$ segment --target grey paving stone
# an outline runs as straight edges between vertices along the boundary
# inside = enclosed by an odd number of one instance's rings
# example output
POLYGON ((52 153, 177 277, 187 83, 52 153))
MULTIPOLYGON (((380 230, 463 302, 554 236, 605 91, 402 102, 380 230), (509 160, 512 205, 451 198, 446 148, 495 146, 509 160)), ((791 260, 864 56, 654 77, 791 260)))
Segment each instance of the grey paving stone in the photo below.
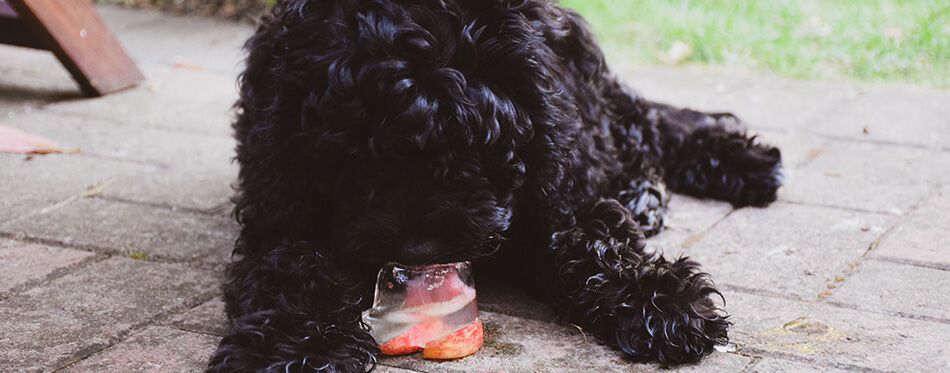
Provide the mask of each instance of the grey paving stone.
POLYGON ((930 147, 950 146, 950 92, 907 87, 901 88, 888 87, 874 89, 867 92, 853 102, 841 106, 816 120, 810 128, 813 132, 836 137, 860 140, 870 140, 930 147))
POLYGON ((667 230, 681 231, 690 234, 697 234, 705 231, 728 215, 733 209, 729 203, 720 201, 699 199, 684 195, 676 194, 671 197, 669 208, 669 212, 665 225, 667 230))
POLYGON ((648 239, 646 250, 653 252, 660 252, 666 257, 672 259, 684 255, 689 247, 709 229, 727 216, 733 209, 730 204, 724 202, 712 200, 704 200, 677 194, 672 196, 669 208, 670 210, 665 223, 666 228, 657 235, 648 239))
POLYGON ((63 114, 105 119, 119 124, 163 128, 188 132, 195 132, 226 136, 230 136, 232 132, 230 127, 233 117, 230 107, 230 101, 211 104, 155 93, 143 87, 100 98, 74 100, 48 105, 43 109, 63 114))
POLYGON ((786 129, 809 127, 820 113, 841 103, 858 96, 858 90, 846 84, 817 81, 806 81, 756 75, 750 73, 703 67, 671 67, 649 66, 633 70, 621 67, 618 74, 633 87, 641 92, 647 99, 705 111, 729 111, 737 115, 750 126, 757 128, 786 129))
POLYGON ((228 202, 233 193, 231 183, 236 179, 237 165, 229 164, 219 167, 202 167, 198 165, 176 166, 122 161, 78 154, 37 156, 31 159, 18 155, 0 154, 0 190, 6 198, 0 199, 0 224, 52 206, 101 185, 99 195, 122 200, 193 210, 212 210, 228 202))
POLYGON ((8 72, 13 71, 28 76, 39 78, 47 78, 47 80, 55 80, 66 86, 75 88, 78 94, 78 87, 72 80, 71 76, 58 60, 52 52, 6 45, 0 45, 0 56, 4 56, 0 61, 0 71, 8 72))
POLYGON ((81 115, 93 118, 107 119, 117 123, 126 125, 142 123, 151 123, 158 120, 171 109, 186 103, 164 98, 144 88, 137 88, 102 97, 92 98, 83 98, 49 106, 45 109, 60 113, 81 115))
POLYGON ((131 251, 141 251, 150 258, 181 261, 196 261, 205 260, 213 264, 222 264, 219 258, 232 250, 236 234, 236 225, 232 219, 226 217, 175 211, 165 208, 157 208, 134 204, 115 202, 95 198, 78 200, 49 213, 35 215, 29 219, 20 220, 0 227, 3 231, 32 238, 55 241, 78 246, 86 246, 106 254, 126 255, 131 251))
POLYGON ((400 368, 382 365, 378 365, 376 369, 376 372, 385 373, 399 373, 418 372, 418 371, 400 368))
POLYGON ((236 178, 237 172, 237 165, 228 165, 221 167, 192 167, 170 168, 140 167, 139 172, 132 177, 118 179, 103 192, 103 196, 116 198, 126 201, 152 203, 164 206, 170 206, 174 209, 183 208, 191 210, 211 211, 228 202, 233 194, 232 184, 236 178))
MULTIPOLYGON (((6 62, 0 61, 0 124, 6 123, 6 119, 17 114, 35 111, 47 104, 60 101, 79 98, 81 94, 77 85, 67 76, 59 76, 55 74, 44 74, 33 71, 26 67, 6 68, 1 66, 6 62)), ((5 49, 11 47, 0 46, 0 56, 7 57, 5 49)), ((21 50, 15 49, 8 52, 14 56, 20 54, 21 50)))
POLYGON ((751 208, 737 210, 690 246, 686 253, 702 264, 705 271, 709 272, 718 284, 724 284, 812 300, 851 265, 862 257, 872 243, 882 235, 895 218, 889 215, 780 203, 763 209, 751 208))
POLYGON ((183 331, 165 327, 158 326, 148 328, 131 336, 126 340, 92 356, 64 370, 66 372, 166 372, 170 373, 187 372, 202 372, 207 365, 207 360, 217 347, 218 337, 183 331))
POLYGON ((203 166, 208 168, 229 169, 234 153, 235 141, 229 137, 190 133, 175 132, 82 117, 48 112, 38 112, 17 116, 3 121, 6 125, 18 128, 25 131, 49 137, 65 148, 81 147, 83 155, 91 155, 122 159, 140 162, 152 162, 181 167, 188 166, 203 166))
POLYGON ((0 299, 7 298, 13 290, 18 289, 26 285, 37 283, 54 273, 66 270, 79 264, 86 262, 95 257, 93 253, 47 245, 32 243, 0 238, 0 299))
POLYGON ((840 369, 866 371, 932 372, 950 371, 950 359, 946 337, 950 331, 950 325, 891 316, 834 307, 770 298, 762 296, 731 292, 725 292, 725 296, 733 325, 730 332, 731 339, 741 346, 742 353, 805 361, 824 366, 829 365, 840 369))
POLYGON ((157 19, 150 22, 139 24, 115 36, 135 60, 141 63, 157 63, 171 66, 177 62, 193 65, 202 69, 230 73, 238 71, 244 56, 242 46, 255 29, 252 24, 193 17, 179 17, 163 14, 157 19), (155 37, 156 33, 162 37, 155 37))
POLYGON ((872 260, 864 263, 859 267, 856 273, 848 277, 839 288, 835 289, 827 301, 839 304, 839 303, 865 310, 897 314, 913 317, 922 317, 950 324, 950 291, 950 272, 942 270, 872 260))
MULTIPOLYGON (((379 360, 381 364, 407 369, 430 372, 493 372, 497 371, 520 372, 576 372, 580 371, 613 372, 646 372, 659 370, 659 365, 633 363, 622 359, 618 353, 598 343, 590 336, 586 337, 576 328, 486 312, 480 312, 485 328, 485 337, 482 348, 475 355, 452 361, 435 361, 422 359, 421 354, 416 354, 398 357, 384 357, 379 360)), ((698 364, 679 367, 671 371, 684 372, 723 371, 740 372, 749 362, 749 358, 732 354, 715 352, 698 364)))
POLYGON ((233 74, 210 71, 196 71, 183 68, 178 68, 157 64, 139 64, 147 79, 146 89, 160 96, 175 98, 209 106, 214 105, 224 110, 230 108, 236 101, 238 97, 237 84, 237 74, 233 74))
POLYGON ((219 296, 198 306, 174 316, 164 324, 184 330, 220 336, 224 336, 228 330, 227 320, 224 309, 224 302, 219 296))
POLYGON ((87 190, 89 186, 114 178, 133 175, 137 166, 72 155, 53 154, 44 156, 29 157, 17 154, 0 153, 0 196, 0 227, 3 223, 20 218, 65 200, 74 195, 87 190))
POLYGON ((159 11, 144 9, 130 9, 108 4, 96 3, 94 7, 99 16, 114 34, 120 35, 145 24, 151 23, 169 16, 159 11))
POLYGON ((646 251, 651 252, 659 252, 665 257, 669 259, 677 258, 685 254, 689 246, 704 235, 704 232, 690 234, 685 231, 673 229, 667 229, 655 236, 647 239, 646 251))
POLYGON ((858 97, 860 90, 848 84, 824 81, 810 81, 772 77, 759 77, 735 93, 739 100, 732 109, 737 113, 752 127, 788 130, 805 128, 821 120, 826 111, 858 97))
MULTIPOLYGON (((560 317, 553 303, 534 298, 524 290, 510 284, 481 277, 476 277, 477 301, 480 311, 496 313, 526 319, 553 323, 558 321, 560 317)), ((480 270, 476 265, 475 271, 480 270)))
POLYGON ((0 371, 49 371, 88 355, 116 341, 133 328, 157 316, 189 307, 198 299, 205 297, 217 287, 218 281, 210 271, 122 258, 112 258, 95 264, 86 270, 73 272, 44 285, 33 288, 0 302, 0 344, 0 371))
MULTIPOLYGON (((736 103, 740 100, 736 96, 736 92, 749 85, 755 76, 748 74, 722 74, 699 67, 673 68, 658 66, 630 66, 622 63, 611 65, 613 72, 623 82, 649 100, 702 111, 727 111, 734 110, 736 103)), ((739 111, 738 115, 743 116, 739 111)))
POLYGON ((767 130, 757 130, 749 133, 757 135, 762 142, 776 147, 780 149, 782 156, 783 167, 787 177, 794 177, 795 170, 806 164, 822 153, 824 148, 830 143, 830 140, 812 135, 795 132, 785 133, 777 131, 767 130))
MULTIPOLYGON (((832 142, 806 166, 795 171, 783 188, 780 199, 802 203, 850 208, 870 211, 903 214, 932 192, 935 184, 945 177, 937 164, 948 157, 936 152, 891 145, 860 143, 832 142)), ((950 161, 945 165, 950 167, 950 161)))
POLYGON ((884 240, 880 246, 871 252, 872 257, 900 262, 917 263, 943 269, 950 270, 950 236, 947 229, 950 224, 950 215, 946 212, 950 210, 950 184, 946 184, 936 197, 925 200, 917 210, 911 213, 907 219, 900 222, 896 231, 884 240))
POLYGON ((750 372, 755 373, 810 373, 814 372, 835 373, 849 372, 846 370, 839 369, 832 367, 819 365, 812 363, 801 362, 772 358, 766 358, 759 361, 751 368, 750 372))

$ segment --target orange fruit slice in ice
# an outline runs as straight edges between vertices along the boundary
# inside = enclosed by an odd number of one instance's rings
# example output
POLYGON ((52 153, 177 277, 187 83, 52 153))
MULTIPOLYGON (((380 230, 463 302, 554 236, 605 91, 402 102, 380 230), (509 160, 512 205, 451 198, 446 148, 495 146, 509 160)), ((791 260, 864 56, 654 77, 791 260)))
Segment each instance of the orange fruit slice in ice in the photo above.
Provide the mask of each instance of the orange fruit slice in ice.
POLYGON ((483 327, 480 318, 475 318, 477 319, 465 327, 456 331, 440 340, 429 342, 425 344, 423 351, 423 357, 429 359, 455 359, 467 356, 473 354, 481 347, 483 339, 483 327))
POLYGON ((426 343, 417 336, 426 335, 428 330, 441 327, 439 322, 420 323, 399 335, 379 345, 382 355, 403 355, 423 351, 423 357, 429 359, 456 359, 473 354, 481 347, 483 338, 483 327, 481 321, 479 317, 475 321, 441 339, 426 343))

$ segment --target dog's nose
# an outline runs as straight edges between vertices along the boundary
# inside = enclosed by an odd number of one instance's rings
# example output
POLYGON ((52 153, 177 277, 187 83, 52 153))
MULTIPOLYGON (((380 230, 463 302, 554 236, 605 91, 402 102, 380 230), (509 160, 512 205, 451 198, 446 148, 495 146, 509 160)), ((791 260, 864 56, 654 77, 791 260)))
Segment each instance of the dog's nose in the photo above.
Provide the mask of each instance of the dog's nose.
POLYGON ((439 251, 439 243, 433 240, 413 240, 406 243, 397 255, 400 263, 411 266, 414 265, 430 264, 437 258, 439 251))

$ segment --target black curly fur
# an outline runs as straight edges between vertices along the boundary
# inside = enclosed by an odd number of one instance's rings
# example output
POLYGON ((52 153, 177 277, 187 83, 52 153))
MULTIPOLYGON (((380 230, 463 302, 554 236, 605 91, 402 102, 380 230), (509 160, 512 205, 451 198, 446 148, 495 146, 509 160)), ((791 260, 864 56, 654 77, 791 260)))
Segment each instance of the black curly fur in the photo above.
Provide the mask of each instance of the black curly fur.
POLYGON ((369 304, 375 271, 387 260, 415 264, 468 260, 503 262, 530 272, 556 296, 567 317, 631 357, 674 363, 694 361, 726 339, 726 316, 709 298, 719 294, 695 262, 685 259, 670 262, 656 254, 644 254, 644 236, 662 229, 670 191, 726 200, 738 206, 771 203, 780 184, 780 152, 745 135, 732 115, 703 113, 646 101, 611 77, 598 47, 580 16, 544 0, 279 0, 246 45, 249 55, 240 82, 239 116, 234 124, 240 173, 235 215, 243 227, 234 252, 242 258, 229 266, 225 295, 231 328, 210 361, 209 371, 364 371, 375 366, 376 345, 358 316, 369 304))
POLYGON ((686 258, 670 262, 657 253, 646 253, 643 233, 631 217, 628 209, 615 200, 602 200, 596 204, 590 212, 581 216, 576 226, 555 234, 552 246, 556 253, 555 264, 558 270, 560 298, 568 319, 603 339, 609 345, 618 347, 632 358, 643 360, 655 358, 667 364, 693 361, 710 352, 714 344, 725 344, 728 324, 725 313, 714 305, 709 296, 720 295, 706 274, 699 271, 699 264, 686 258))

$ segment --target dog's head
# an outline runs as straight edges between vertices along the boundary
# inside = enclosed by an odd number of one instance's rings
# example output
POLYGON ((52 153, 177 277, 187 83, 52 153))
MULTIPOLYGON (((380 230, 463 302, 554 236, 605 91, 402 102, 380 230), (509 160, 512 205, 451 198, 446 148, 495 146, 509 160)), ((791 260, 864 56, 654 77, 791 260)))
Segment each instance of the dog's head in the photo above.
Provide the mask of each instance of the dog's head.
MULTIPOLYGON (((249 43, 248 72, 244 74, 241 106, 245 111, 237 126, 245 148, 253 147, 254 136, 272 135, 274 152, 260 155, 274 160, 273 168, 249 167, 239 148, 245 194, 258 173, 284 172, 288 186, 276 193, 294 196, 272 203, 294 211, 304 211, 298 220, 318 226, 335 250, 347 251, 373 262, 395 261, 417 264, 474 259, 494 252, 504 238, 525 182, 557 173, 551 161, 560 140, 553 133, 560 111, 552 70, 554 57, 532 25, 520 14, 509 12, 487 16, 456 8, 403 7, 384 1, 376 8, 357 9, 342 18, 319 6, 277 12, 280 28, 263 32, 249 43), (242 132, 242 121, 255 126, 242 132)), ((239 203, 239 210, 254 212, 239 203)))

